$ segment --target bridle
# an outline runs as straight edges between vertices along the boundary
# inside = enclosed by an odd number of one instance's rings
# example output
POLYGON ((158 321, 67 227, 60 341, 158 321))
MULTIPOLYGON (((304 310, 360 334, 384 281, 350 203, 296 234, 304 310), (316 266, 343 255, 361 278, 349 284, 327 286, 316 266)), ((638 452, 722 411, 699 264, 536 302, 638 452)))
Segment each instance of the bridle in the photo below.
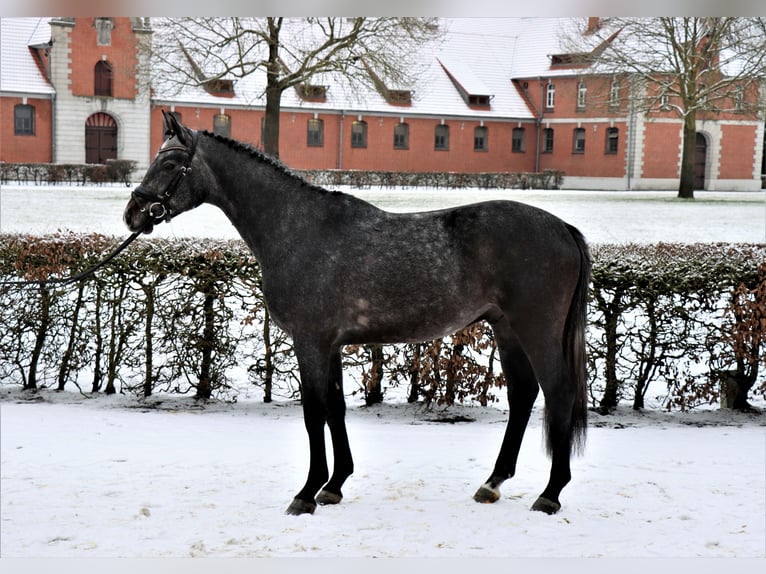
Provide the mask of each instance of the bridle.
POLYGON ((187 147, 180 143, 173 143, 168 140, 167 144, 162 146, 158 152, 158 156, 163 153, 171 151, 185 151, 188 155, 186 162, 177 170, 173 178, 166 187, 160 194, 154 194, 146 191, 141 184, 133 191, 131 195, 134 199, 139 198, 147 202, 145 206, 139 209, 143 213, 147 213, 154 222, 169 221, 172 213, 166 202, 176 190, 182 181, 191 171, 191 163, 196 150, 198 135, 197 131, 192 131, 192 140, 191 145, 187 147))
POLYGON ((90 276, 113 259, 148 228, 155 223, 170 219, 171 211, 165 202, 176 190, 185 176, 191 171, 191 164, 197 145, 198 135, 196 131, 192 131, 192 141, 189 147, 184 146, 180 143, 173 143, 168 140, 168 145, 161 148, 158 154, 174 150, 180 150, 188 153, 187 159, 161 194, 157 195, 148 192, 140 185, 130 194, 134 198, 141 198, 149 203, 139 210, 148 213, 150 217, 141 228, 134 232, 105 258, 95 265, 82 272, 72 276, 63 278, 53 278, 38 280, 28 280, 0 281, 0 285, 45 285, 50 284, 67 285, 77 282, 90 276))

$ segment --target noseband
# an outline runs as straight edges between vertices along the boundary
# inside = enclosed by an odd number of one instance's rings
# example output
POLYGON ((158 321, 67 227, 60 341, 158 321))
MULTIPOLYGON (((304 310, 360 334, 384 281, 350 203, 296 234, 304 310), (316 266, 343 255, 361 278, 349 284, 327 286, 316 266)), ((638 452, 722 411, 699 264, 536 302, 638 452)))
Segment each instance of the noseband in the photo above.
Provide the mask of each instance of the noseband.
POLYGON ((167 186, 159 195, 154 194, 147 191, 140 184, 131 194, 134 199, 140 198, 148 203, 144 207, 139 209, 142 212, 147 212, 154 221, 159 222, 166 219, 169 220, 170 214, 170 210, 166 202, 176 190, 185 176, 192 171, 191 164, 196 148, 198 137, 198 133, 192 130, 192 141, 191 146, 187 147, 179 144, 175 144, 161 147, 157 154, 179 150, 188 152, 188 157, 184 165, 181 166, 167 186))

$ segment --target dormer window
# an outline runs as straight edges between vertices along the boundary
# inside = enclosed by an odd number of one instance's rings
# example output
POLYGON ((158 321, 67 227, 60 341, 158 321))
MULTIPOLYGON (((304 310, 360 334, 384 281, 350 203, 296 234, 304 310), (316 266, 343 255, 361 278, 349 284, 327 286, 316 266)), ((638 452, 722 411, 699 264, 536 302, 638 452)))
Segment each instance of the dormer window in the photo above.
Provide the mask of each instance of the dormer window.
POLYGON ((102 60, 97 62, 94 68, 94 94, 97 96, 112 97, 112 67, 110 63, 104 60, 102 60))
POLYGON ((469 105, 482 106, 490 106, 490 96, 484 95, 472 95, 468 94, 468 101, 469 105))
POLYGON ((326 101, 326 95, 327 87, 322 85, 316 85, 303 83, 296 86, 297 93, 302 99, 310 101, 326 101))

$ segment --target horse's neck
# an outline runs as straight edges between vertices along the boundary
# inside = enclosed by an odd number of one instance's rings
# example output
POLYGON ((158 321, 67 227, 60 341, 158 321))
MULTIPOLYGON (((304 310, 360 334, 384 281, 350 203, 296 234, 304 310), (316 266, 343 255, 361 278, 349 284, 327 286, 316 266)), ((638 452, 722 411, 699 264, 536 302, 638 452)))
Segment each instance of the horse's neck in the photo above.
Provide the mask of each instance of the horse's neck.
POLYGON ((234 158, 213 168, 217 184, 209 199, 210 203, 222 209, 261 263, 277 255, 289 241, 289 235, 297 220, 304 220, 312 215, 314 202, 310 200, 314 194, 309 190, 301 189, 303 184, 278 168, 249 155, 245 151, 227 150, 234 158), (224 165, 233 167, 220 167, 224 165))

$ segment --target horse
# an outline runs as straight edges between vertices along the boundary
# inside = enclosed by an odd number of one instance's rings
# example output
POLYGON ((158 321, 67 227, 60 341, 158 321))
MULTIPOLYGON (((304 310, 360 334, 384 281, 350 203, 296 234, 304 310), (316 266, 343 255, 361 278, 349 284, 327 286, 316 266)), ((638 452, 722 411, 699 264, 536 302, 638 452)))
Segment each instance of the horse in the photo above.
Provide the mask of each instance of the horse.
POLYGON ((223 210, 261 266, 263 293, 272 319, 292 338, 300 376, 303 413, 311 461, 306 482, 285 510, 288 515, 313 514, 318 506, 341 503, 343 485, 354 469, 346 428, 341 356, 343 345, 409 343, 433 340, 483 320, 491 324, 507 386, 509 418, 494 469, 474 495, 476 502, 491 503, 501 499, 500 485, 515 474, 520 446, 539 388, 545 397, 544 431, 551 465, 548 483, 531 508, 552 515, 561 509, 559 494, 571 479, 570 459, 585 443, 587 411, 585 340, 587 293, 592 268, 588 245, 579 230, 546 211, 519 202, 499 200, 418 213, 391 213, 349 194, 314 186, 277 160, 247 144, 209 132, 190 129, 163 110, 163 143, 125 207, 124 222, 132 232, 151 233, 154 226, 207 202, 223 210), (325 424, 329 429, 334 458, 333 473, 329 476, 325 439, 325 424))

